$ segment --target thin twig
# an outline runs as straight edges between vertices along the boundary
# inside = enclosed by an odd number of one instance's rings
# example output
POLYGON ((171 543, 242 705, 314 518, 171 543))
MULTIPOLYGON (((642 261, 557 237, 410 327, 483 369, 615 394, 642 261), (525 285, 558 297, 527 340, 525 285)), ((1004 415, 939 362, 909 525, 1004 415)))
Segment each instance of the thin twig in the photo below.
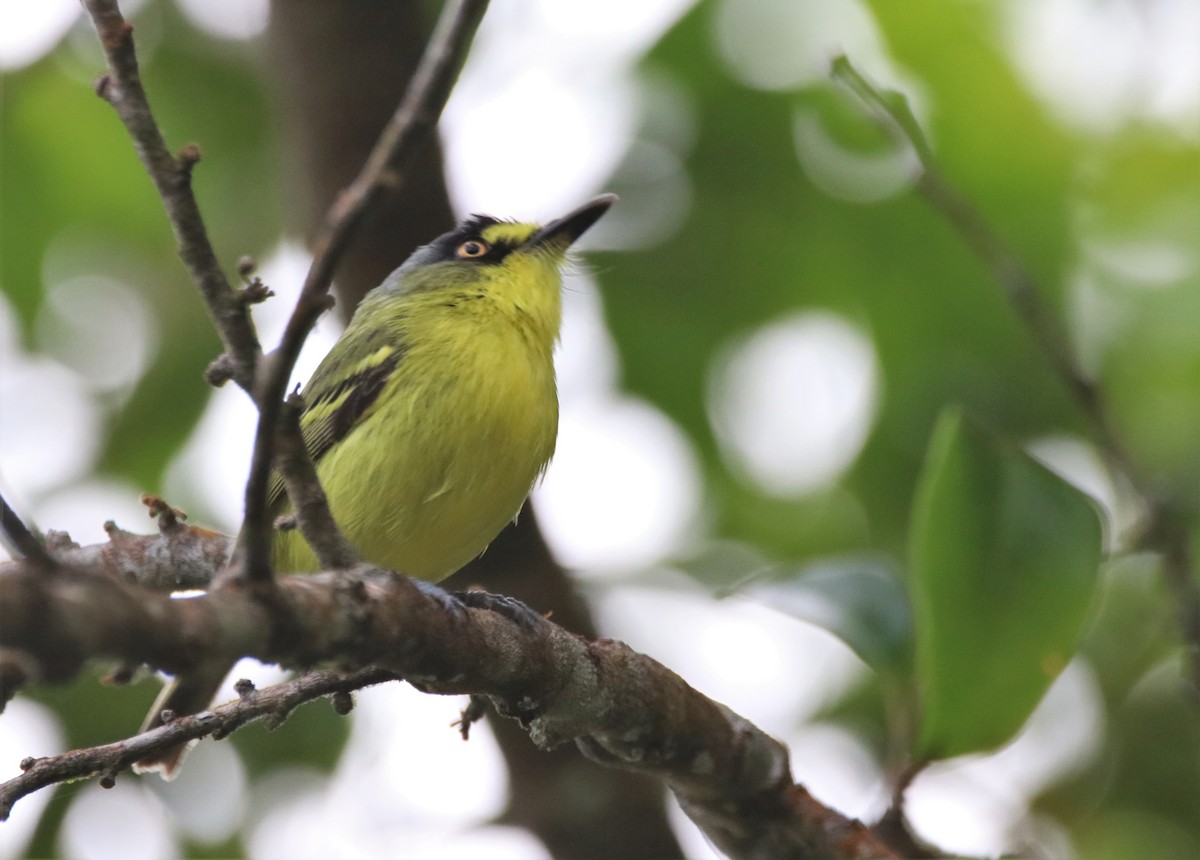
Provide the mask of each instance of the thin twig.
POLYGON ((44 570, 53 570, 57 563, 40 540, 32 533, 2 495, 0 495, 0 527, 11 543, 13 548, 30 563, 44 570))
POLYGON ((486 0, 451 0, 444 7, 427 48, 403 98, 356 179, 333 204, 314 243, 314 260, 278 347, 259 369, 255 392, 260 414, 245 498, 245 519, 239 542, 246 577, 251 581, 268 581, 271 575, 269 562, 272 531, 267 502, 279 416, 290 375, 301 348, 317 318, 327 307, 327 295, 334 271, 353 234, 371 205, 387 191, 395 191, 403 184, 405 167, 416 149, 434 129, 463 64, 475 32, 488 5, 486 0))
POLYGON ((298 393, 289 396, 281 412, 277 455, 275 461, 279 474, 284 482, 300 530, 316 556, 322 570, 348 569, 359 563, 361 559, 354 547, 342 533, 333 518, 324 492, 304 442, 299 422, 304 403, 298 393))
POLYGON ((833 61, 831 73, 834 79, 844 83, 872 112, 881 125, 897 134, 915 151, 922 169, 916 187, 930 204, 950 222, 966 243, 984 263, 1018 315, 1030 330, 1036 344, 1079 401, 1097 432, 1104 452, 1119 469, 1134 478, 1139 472, 1114 430, 1099 388, 1078 362, 1056 317, 1043 301, 1034 277, 1016 254, 1007 246, 977 209, 944 179, 930 146, 905 97, 896 91, 881 91, 867 79, 842 54, 833 61))
MULTIPOLYGON (((82 546, 73 541, 67 532, 49 530, 46 536, 46 548, 57 563, 64 566, 90 569, 152 591, 205 590, 227 563, 233 547, 233 538, 202 527, 177 523, 169 527, 160 526, 159 533, 147 535, 132 533, 109 521, 103 524, 108 537, 107 542, 82 546)), ((12 573, 22 561, 0 562, 0 576, 12 573)))
MULTIPOLYGON (((261 349, 247 308, 270 295, 257 281, 236 292, 219 266, 191 188, 191 172, 200 155, 198 147, 187 145, 177 158, 170 153, 152 113, 141 79, 130 23, 123 18, 115 0, 86 0, 109 61, 109 71, 97 81, 96 92, 112 104, 128 129, 143 162, 159 192, 177 238, 180 255, 207 303, 226 350, 209 368, 205 376, 216 385, 231 377, 255 396, 254 384, 261 360, 261 349)), ((256 565, 253 581, 269 581, 270 570, 266 554, 249 555, 256 565)), ((260 411, 260 426, 275 428, 277 413, 269 409, 267 417, 261 416, 264 398, 256 396, 260 411)), ((246 520, 256 522, 265 518, 248 508, 246 520)), ((327 543, 346 542, 335 529, 327 543)), ((269 467, 271 450, 269 445, 264 453, 269 467)), ((318 483, 314 493, 324 500, 318 483)), ((333 522, 327 512, 323 521, 333 522)), ((309 520, 321 518, 310 515, 309 520)))
POLYGON ((133 40, 133 27, 122 16, 116 0, 83 0, 98 32, 110 68, 95 83, 96 92, 114 107, 128 131, 143 164, 158 190, 176 238, 178 252, 195 284, 203 296, 231 362, 227 367, 228 374, 248 392, 252 387, 261 352, 256 333, 245 303, 239 299, 221 268, 211 244, 191 186, 191 172, 200 158, 199 148, 190 144, 183 148, 178 157, 172 155, 154 118, 142 83, 133 40))
MULTIPOLYGON (((176 518, 158 515, 158 534, 135 534, 120 527, 113 521, 104 522, 104 528, 109 540, 99 544, 79 545, 65 531, 49 530, 46 536, 46 549, 57 563, 67 567, 87 569, 151 591, 171 592, 183 590, 202 590, 208 588, 227 563, 233 548, 234 538, 203 527, 185 524, 176 518)), ((20 560, 0 563, 0 577, 14 573, 24 562, 20 560)))
POLYGON ((5 820, 18 800, 36 791, 54 784, 101 776, 104 787, 110 787, 116 775, 128 769, 135 763, 183 743, 210 736, 221 739, 254 720, 265 719, 274 726, 283 722, 298 705, 323 697, 349 693, 370 686, 399 679, 395 673, 375 668, 368 668, 348 674, 329 671, 314 671, 260 690, 245 685, 239 686, 239 699, 200 714, 183 716, 155 729, 121 741, 47 757, 27 758, 21 762, 22 774, 0 785, 0 821, 5 820))
POLYGON ((1200 588, 1197 584, 1195 553, 1187 522, 1180 510, 1180 506, 1173 498, 1149 498, 1149 528, 1143 538, 1142 545, 1161 554, 1164 575, 1176 597, 1178 622, 1182 632, 1182 641, 1192 677, 1192 696, 1200 702, 1200 588))
POLYGON ((919 841, 908 824, 905 813, 905 803, 907 791, 915 779, 927 766, 928 762, 913 762, 905 767, 896 775, 888 808, 873 828, 887 843, 895 848, 903 857, 918 858, 929 858, 946 856, 919 841))
POLYGON ((834 59, 830 74, 857 95, 879 122, 913 148, 923 168, 917 183, 918 192, 956 229, 967 246, 984 262, 1039 348, 1075 398, 1092 427, 1100 451, 1113 468, 1124 474, 1146 504, 1148 521, 1140 544, 1162 555, 1164 577, 1174 593, 1193 691, 1200 694, 1200 587, 1195 579, 1192 543, 1177 500, 1163 491, 1138 463, 1121 438, 1100 387, 1081 366, 1057 318, 1044 301, 1033 275, 1018 255, 1009 248, 979 211, 944 178, 931 148, 904 95, 894 91, 882 91, 857 71, 844 55, 834 59))

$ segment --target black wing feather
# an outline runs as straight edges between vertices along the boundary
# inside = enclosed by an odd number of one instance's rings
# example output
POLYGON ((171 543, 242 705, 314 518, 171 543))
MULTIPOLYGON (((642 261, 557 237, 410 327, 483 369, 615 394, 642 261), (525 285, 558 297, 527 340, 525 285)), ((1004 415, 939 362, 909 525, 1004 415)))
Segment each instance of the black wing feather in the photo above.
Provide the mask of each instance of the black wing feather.
MULTIPOLYGON (((314 464, 319 462, 330 449, 349 434, 379 397, 392 373, 403 356, 403 350, 395 349, 377 361, 363 364, 349 376, 328 387, 322 386, 320 368, 309 387, 314 390, 311 400, 306 402, 300 421, 305 445, 314 464), (330 403, 337 403, 333 408, 328 408, 330 403)), ((267 504, 275 510, 283 502, 285 494, 282 478, 276 472, 272 476, 267 504)))

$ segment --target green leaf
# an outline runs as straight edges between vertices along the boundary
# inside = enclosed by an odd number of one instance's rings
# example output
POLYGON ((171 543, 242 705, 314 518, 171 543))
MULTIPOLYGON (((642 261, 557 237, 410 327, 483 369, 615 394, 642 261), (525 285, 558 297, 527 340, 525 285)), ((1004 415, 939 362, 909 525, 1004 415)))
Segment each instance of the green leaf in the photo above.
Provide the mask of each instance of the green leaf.
POLYGON ((816 625, 836 635, 873 669, 881 674, 899 677, 907 675, 911 660, 912 624, 909 605, 893 564, 884 556, 857 555, 818 560, 781 577, 774 576, 768 581, 757 581, 742 589, 742 593, 791 616, 816 625))
POLYGON ((915 626, 916 670, 922 713, 917 753, 924 757, 948 757, 997 746, 1017 731, 1076 649, 1095 586, 1100 556, 1101 526, 1088 498, 1021 452, 1005 445, 965 421, 959 410, 949 410, 938 421, 917 493, 911 535, 911 592, 915 626))
POLYGON ((911 676, 912 633, 911 613, 898 566, 891 557, 876 553, 843 553, 826 555, 802 566, 774 562, 755 550, 751 545, 735 541, 714 541, 691 558, 675 560, 672 567, 713 589, 720 596, 736 594, 753 599, 778 611, 817 626, 837 636, 876 672, 905 680, 911 676))

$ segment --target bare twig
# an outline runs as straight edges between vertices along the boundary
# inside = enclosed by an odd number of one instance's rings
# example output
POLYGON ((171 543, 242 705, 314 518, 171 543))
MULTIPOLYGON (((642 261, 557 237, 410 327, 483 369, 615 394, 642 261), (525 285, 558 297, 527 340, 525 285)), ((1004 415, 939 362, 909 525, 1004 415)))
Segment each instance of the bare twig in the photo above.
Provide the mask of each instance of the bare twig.
POLYGON ((895 777, 889 805, 882 817, 874 826, 874 830, 903 856, 913 858, 926 858, 939 857, 944 855, 919 841, 909 825, 905 813, 905 803, 907 792, 913 781, 926 768, 927 762, 914 762, 901 769, 895 777))
POLYGON ((115 776, 138 762, 179 744, 210 736, 220 739, 254 720, 264 719, 273 727, 284 721, 298 705, 323 697, 345 695, 364 687, 399 679, 394 673, 373 668, 347 674, 329 671, 314 671, 261 690, 243 686, 238 699, 212 710, 189 716, 183 716, 155 729, 117 742, 46 757, 25 759, 21 762, 22 774, 0 785, 0 820, 7 819, 15 802, 36 791, 54 784, 101 776, 104 787, 111 787, 115 776))
POLYGON ((1200 588, 1197 584, 1195 554, 1187 523, 1173 498, 1158 497, 1149 499, 1149 527, 1142 541, 1142 545, 1161 554, 1164 575, 1175 596, 1178 621, 1182 631, 1183 643, 1191 673, 1193 698, 1200 700, 1200 588))
POLYGON ((387 191, 396 191, 403 183, 405 166, 418 145, 433 131, 466 56, 473 37, 487 7, 487 0, 448 0, 408 90, 357 178, 332 206, 314 243, 314 260, 279 345, 259 371, 255 393, 260 412, 253 457, 245 494, 245 522, 238 542, 248 580, 265 581, 271 577, 269 558, 272 535, 267 500, 279 415, 290 374, 302 346, 317 318, 328 306, 328 292, 336 266, 368 208, 387 191))
POLYGON ((43 544, 28 528, 2 495, 0 495, 0 528, 11 543, 13 549, 31 564, 46 570, 55 569, 56 563, 43 544))
MULTIPOLYGON (((233 547, 233 538, 202 527, 185 525, 176 511, 154 496, 144 496, 143 501, 158 522, 158 533, 151 535, 133 534, 108 521, 103 525, 109 540, 104 543, 82 546, 73 541, 67 533, 53 530, 46 534, 46 548, 55 563, 63 566, 87 569, 149 590, 167 592, 207 588, 226 564, 233 547)), ((0 577, 20 570, 21 562, 0 563, 0 577)))
POLYGON ((1136 476, 1139 472, 1114 429, 1100 390, 1079 363, 1056 317, 1042 299, 1034 277, 1016 254, 1007 246, 973 205, 950 185, 941 173, 933 152, 904 96, 896 91, 881 91, 854 68, 844 55, 833 60, 832 76, 853 91, 873 113, 883 126, 897 133, 917 154, 922 169, 916 186, 930 204, 955 227, 964 241, 986 265, 1018 315, 1030 330, 1035 343, 1077 398, 1097 432, 1105 455, 1129 476, 1136 476))
MULTIPOLYGON (((128 129, 143 162, 159 192, 177 238, 180 255, 205 299, 226 350, 206 371, 206 378, 215 385, 232 378, 256 398, 260 411, 260 434, 275 428, 278 420, 277 397, 265 397, 256 387, 262 354, 248 309, 271 294, 256 278, 243 289, 235 291, 218 264, 191 188, 191 172, 200 155, 198 147, 188 144, 176 158, 170 153, 153 116, 141 79, 132 36, 133 27, 123 18, 115 0, 85 0, 109 61, 109 71, 97 81, 96 91, 114 106, 128 129)), ((249 566, 251 581, 270 581, 269 553, 270 527, 265 511, 265 499, 251 491, 245 514, 258 550, 239 559, 249 566)), ((308 320, 304 334, 324 307, 325 296, 302 296, 293 319, 299 315, 308 320)), ((273 445, 256 445, 255 475, 271 473, 273 445)), ((325 501, 311 469, 307 470, 316 489, 307 489, 308 510, 325 501)), ((346 543, 334 527, 326 543, 346 543)), ((279 368, 285 385, 292 364, 279 368)), ((249 272, 253 266, 242 261, 238 270, 249 272)), ((327 512, 322 521, 333 524, 327 512)))
POLYGON ((1128 450, 1117 430, 1101 388, 1081 366, 1057 318, 1044 301, 1032 273, 1017 254, 1006 245, 987 220, 943 176, 927 139, 902 93, 880 90, 852 66, 844 55, 834 59, 830 74, 857 95, 879 122, 913 148, 922 166, 916 189, 958 232, 967 246, 983 261, 1044 355, 1076 399, 1093 430, 1100 451, 1112 467, 1125 475, 1146 503, 1149 518, 1140 544, 1162 555, 1164 575, 1175 597, 1193 691, 1200 694, 1200 588, 1195 577, 1191 540, 1177 500, 1161 490, 1128 450))
POLYGON ((74 544, 65 533, 50 532, 53 555, 64 563, 92 568, 100 567, 112 576, 150 590, 167 592, 207 588, 229 559, 233 544, 232 537, 204 528, 176 522, 165 526, 161 522, 158 534, 149 535, 135 534, 121 528, 113 521, 103 524, 108 537, 108 543, 85 546, 74 544))
POLYGON ((191 187, 191 172, 200 157, 199 147, 188 144, 177 157, 171 154, 155 121, 141 79, 132 35, 133 27, 123 17, 115 0, 83 0, 97 29, 110 69, 96 81, 96 92, 114 107, 127 129, 142 161, 161 197, 177 241, 178 252, 203 297, 232 363, 227 365, 228 375, 246 390, 251 390, 261 352, 257 337, 245 303, 239 300, 217 261, 191 187))
MULTIPOLYGON (((535 615, 519 624, 492 610, 462 606, 458 612, 446 612, 444 603, 406 578, 373 569, 281 578, 277 583, 279 605, 267 606, 235 583, 190 600, 175 600, 71 569, 49 578, 25 569, 0 577, 0 647, 25 656, 45 679, 66 680, 90 658, 113 658, 124 664, 144 663, 176 674, 203 662, 245 656, 302 667, 326 661, 349 667, 372 667, 402 676, 431 693, 486 695, 501 714, 518 717, 536 744, 547 748, 573 741, 588 757, 608 765, 642 772, 667 782, 691 817, 731 857, 838 857, 895 856, 866 827, 819 804, 792 781, 786 749, 743 718, 701 694, 657 662, 612 640, 586 641, 535 615)), ((205 733, 187 721, 176 731, 196 733, 156 737, 153 742, 167 744, 205 733)), ((59 779, 96 772, 98 760, 86 757, 75 772, 55 771, 59 779)), ((140 749, 105 761, 117 769, 148 753, 140 749)), ((15 798, 21 792, 14 786, 3 788, 15 798)))
POLYGON ((283 480, 301 532, 312 549, 322 569, 330 570, 351 568, 362 560, 353 546, 341 532, 333 518, 302 436, 299 421, 304 404, 298 393, 289 396, 281 413, 277 456, 275 460, 278 471, 283 480))

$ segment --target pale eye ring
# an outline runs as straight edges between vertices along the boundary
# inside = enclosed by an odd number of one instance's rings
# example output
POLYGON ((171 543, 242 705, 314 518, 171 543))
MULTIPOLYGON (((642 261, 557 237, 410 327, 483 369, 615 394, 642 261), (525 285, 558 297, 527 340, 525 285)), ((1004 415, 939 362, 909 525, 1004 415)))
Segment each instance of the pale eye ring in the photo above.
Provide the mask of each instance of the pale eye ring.
POLYGON ((473 259, 481 257, 489 253, 490 247, 488 243, 480 239, 469 239, 459 244, 455 252, 456 256, 461 259, 473 259))

